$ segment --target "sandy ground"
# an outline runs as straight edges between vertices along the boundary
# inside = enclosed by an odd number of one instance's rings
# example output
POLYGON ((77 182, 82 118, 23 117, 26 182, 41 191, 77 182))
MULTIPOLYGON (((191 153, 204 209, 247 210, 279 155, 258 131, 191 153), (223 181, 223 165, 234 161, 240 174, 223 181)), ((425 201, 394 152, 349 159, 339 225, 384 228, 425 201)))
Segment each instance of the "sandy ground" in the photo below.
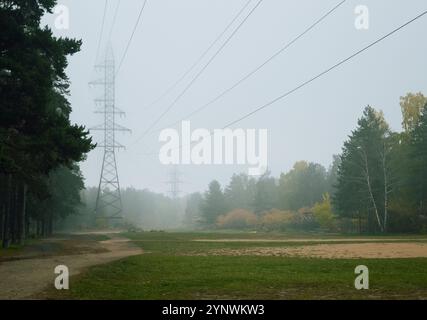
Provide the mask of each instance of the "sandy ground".
MULTIPOLYGON (((131 245, 129 241, 115 234, 109 234, 110 240, 97 242, 95 248, 91 242, 90 250, 78 244, 75 248, 68 247, 66 254, 51 255, 49 254, 36 257, 29 256, 24 254, 16 257, 9 257, 7 261, 0 262, 0 300, 25 299, 33 298, 49 286, 53 286, 55 277, 54 270, 57 265, 65 265, 69 268, 70 276, 81 273, 84 269, 91 266, 103 264, 131 256, 142 254, 142 250, 131 245)), ((64 239, 52 239, 47 242, 53 244, 62 241, 67 241, 64 239)))
POLYGON ((309 242, 314 243, 329 243, 338 242, 342 243, 349 242, 389 242, 387 241, 394 242, 421 241, 427 241, 427 238, 400 238, 402 239, 396 238, 329 238, 331 239, 323 238, 322 239, 316 238, 296 238, 292 239, 198 239, 192 240, 198 242, 234 242, 238 243, 243 242, 250 242, 257 243, 255 242, 266 243, 268 242, 273 243, 305 243, 309 242))
POLYGON ((234 249, 223 249, 213 250, 201 255, 240 256, 246 255, 259 256, 295 256, 300 257, 345 259, 368 258, 382 259, 397 258, 414 258, 427 257, 427 243, 361 243, 339 244, 327 244, 309 245, 293 247, 265 247, 234 249))

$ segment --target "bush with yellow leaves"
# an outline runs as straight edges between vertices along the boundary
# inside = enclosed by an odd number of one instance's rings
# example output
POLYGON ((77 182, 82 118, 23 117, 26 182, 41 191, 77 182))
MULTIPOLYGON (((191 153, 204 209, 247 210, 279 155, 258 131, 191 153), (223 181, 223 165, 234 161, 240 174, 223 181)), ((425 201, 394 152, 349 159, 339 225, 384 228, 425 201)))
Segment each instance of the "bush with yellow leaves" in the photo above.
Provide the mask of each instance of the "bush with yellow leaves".
POLYGON ((270 230, 285 230, 289 228, 294 223, 295 219, 295 213, 288 211, 284 211, 276 209, 271 210, 266 212, 262 215, 260 219, 260 223, 263 229, 270 230))
POLYGON ((258 220, 256 215, 252 212, 248 210, 242 209, 236 209, 226 214, 221 216, 217 220, 217 227, 224 229, 242 229, 254 227, 257 225, 258 220))

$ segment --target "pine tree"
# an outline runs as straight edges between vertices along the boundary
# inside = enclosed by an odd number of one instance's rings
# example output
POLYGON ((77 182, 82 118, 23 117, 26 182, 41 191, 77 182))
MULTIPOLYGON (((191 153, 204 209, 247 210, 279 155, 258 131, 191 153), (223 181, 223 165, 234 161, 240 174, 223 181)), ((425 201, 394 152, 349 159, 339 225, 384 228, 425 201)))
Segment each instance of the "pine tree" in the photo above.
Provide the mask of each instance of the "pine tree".
POLYGON ((41 17, 47 12, 51 12, 57 1, 52 0, 36 1, 1 0, 0 5, 0 111, 2 115, 0 119, 0 181, 4 183, 5 191, 0 198, 0 210, 2 225, 3 244, 7 247, 11 241, 23 240, 25 234, 23 229, 28 220, 26 203, 27 192, 37 195, 39 185, 54 169, 65 166, 71 169, 75 162, 81 161, 93 147, 89 134, 84 127, 72 125, 69 119, 71 108, 67 100, 69 81, 65 72, 68 56, 80 51, 81 41, 65 38, 56 38, 48 27, 40 28, 41 17))
POLYGON ((214 180, 209 185, 209 190, 205 194, 204 199, 201 210, 202 210, 204 223, 208 226, 213 226, 216 224, 218 217, 226 213, 227 209, 226 200, 220 184, 219 182, 214 180))
POLYGON ((410 166, 411 178, 411 184, 412 186, 414 199, 418 207, 419 213, 425 215, 427 214, 427 103, 423 109, 418 124, 411 134, 411 142, 410 153, 412 166, 410 166))
POLYGON ((390 135, 390 130, 381 113, 369 106, 364 111, 362 118, 358 122, 358 127, 352 133, 348 141, 345 142, 338 171, 338 180, 335 194, 334 195, 334 204, 341 216, 348 217, 359 217, 363 216, 367 221, 375 221, 376 229, 385 232, 387 227, 388 211, 388 201, 390 174, 388 159, 389 148, 388 143, 388 138, 390 135))

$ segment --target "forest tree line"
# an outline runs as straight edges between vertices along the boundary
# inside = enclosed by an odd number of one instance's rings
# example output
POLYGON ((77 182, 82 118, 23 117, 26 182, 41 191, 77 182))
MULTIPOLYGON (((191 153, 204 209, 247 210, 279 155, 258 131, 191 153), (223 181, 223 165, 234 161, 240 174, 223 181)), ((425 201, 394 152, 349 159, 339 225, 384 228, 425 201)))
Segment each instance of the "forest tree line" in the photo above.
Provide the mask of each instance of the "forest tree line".
POLYGON ((204 228, 237 228, 284 231, 289 230, 322 230, 330 232, 383 233, 392 232, 427 232, 427 98, 421 93, 414 94, 410 93, 400 100, 403 118, 401 132, 393 132, 381 112, 369 106, 365 108, 361 117, 342 148, 342 153, 334 157, 332 165, 327 169, 319 164, 302 161, 296 163, 290 172, 281 174, 279 178, 273 177, 268 173, 259 178, 251 178, 244 174, 234 175, 227 186, 222 187, 218 181, 212 181, 204 194, 196 193, 188 196, 185 221, 187 225, 204 228))
POLYGON ((69 80, 65 72, 68 63, 67 57, 78 52, 81 46, 81 41, 67 38, 56 38, 48 27, 41 27, 41 19, 44 14, 51 13, 56 4, 55 0, 36 1, 0 0, 0 190, 0 237, 3 247, 7 248, 12 244, 21 244, 30 236, 46 236, 52 233, 55 221, 62 217, 75 213, 80 202, 80 191, 84 188, 83 180, 78 164, 94 146, 87 130, 84 127, 70 123, 71 106, 67 99, 69 92, 69 80))
MULTIPOLYGON (((367 106, 343 147, 341 154, 334 157, 332 165, 328 169, 319 164, 299 161, 289 172, 273 177, 268 173, 256 179, 243 174, 233 176, 227 186, 223 187, 216 181, 210 182, 208 192, 191 194, 184 199, 175 200, 146 190, 122 189, 125 221, 140 227, 163 228, 176 228, 183 224, 192 228, 237 228, 273 231, 302 230, 312 231, 376 233, 405 232, 427 232, 427 98, 420 93, 407 95, 400 100, 403 118, 401 133, 391 130, 382 112, 367 106)), ((74 226, 99 227, 93 213, 96 188, 84 191, 84 181, 78 165, 95 146, 86 128, 70 122, 72 108, 68 100, 70 83, 66 73, 68 57, 80 51, 81 41, 67 38, 56 38, 48 27, 41 27, 41 18, 55 7, 57 0, 0 0, 0 237, 3 247, 7 248, 12 244, 22 244, 26 238, 51 235, 55 225, 64 226, 64 220, 74 226)))
MULTIPOLYGON (((123 207, 123 219, 114 222, 107 219, 99 219, 94 213, 98 191, 98 187, 89 187, 81 191, 81 197, 82 205, 77 206, 76 214, 70 215, 63 219, 57 224, 57 228, 66 231, 78 230, 80 231, 98 229, 105 229, 117 227, 122 229, 131 231, 142 230, 146 231, 178 229, 182 227, 183 223, 183 215, 185 207, 185 199, 173 199, 163 194, 153 192, 149 190, 139 190, 131 187, 121 189, 121 195, 123 207)), ((111 216, 111 214, 106 208, 103 213, 105 216, 111 216)))
MULTIPOLYGON (((382 112, 369 106, 365 108, 360 118, 342 148, 342 153, 333 157, 332 164, 327 168, 319 164, 299 160, 291 170, 275 178, 269 173, 257 178, 242 174, 234 174, 227 186, 221 186, 218 181, 212 181, 205 193, 195 193, 176 200, 147 190, 123 189, 122 194, 126 226, 143 230, 177 229, 184 227, 188 229, 237 229, 271 231, 314 231, 354 233, 418 233, 427 231, 427 171, 427 98, 420 93, 414 94, 409 93, 400 101, 403 118, 401 132, 393 132, 387 123, 382 112)), ((73 228, 92 228, 99 227, 93 214, 97 189, 91 188, 82 192, 85 206, 80 209, 80 214, 67 219, 73 228)))

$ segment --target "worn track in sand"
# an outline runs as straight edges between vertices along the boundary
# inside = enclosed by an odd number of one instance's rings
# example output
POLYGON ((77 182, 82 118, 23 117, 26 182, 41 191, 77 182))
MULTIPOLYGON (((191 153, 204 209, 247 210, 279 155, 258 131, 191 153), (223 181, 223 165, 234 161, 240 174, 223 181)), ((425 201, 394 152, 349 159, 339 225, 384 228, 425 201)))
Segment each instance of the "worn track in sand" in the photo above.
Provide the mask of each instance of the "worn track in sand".
MULTIPOLYGON (((52 255, 48 254, 39 256, 18 255, 15 257, 9 257, 6 261, 0 262, 0 300, 29 299, 36 297, 38 293, 53 285, 55 277, 54 270, 57 265, 65 265, 69 268, 70 276, 76 275, 80 273, 85 269, 92 266, 104 264, 127 257, 142 254, 142 250, 132 245, 128 239, 123 238, 116 234, 108 234, 110 240, 95 242, 96 241, 89 242, 89 247, 83 247, 76 245, 75 249, 68 247, 67 252, 59 252, 52 255)), ((53 245, 70 240, 64 239, 49 239, 45 242, 53 245)))

